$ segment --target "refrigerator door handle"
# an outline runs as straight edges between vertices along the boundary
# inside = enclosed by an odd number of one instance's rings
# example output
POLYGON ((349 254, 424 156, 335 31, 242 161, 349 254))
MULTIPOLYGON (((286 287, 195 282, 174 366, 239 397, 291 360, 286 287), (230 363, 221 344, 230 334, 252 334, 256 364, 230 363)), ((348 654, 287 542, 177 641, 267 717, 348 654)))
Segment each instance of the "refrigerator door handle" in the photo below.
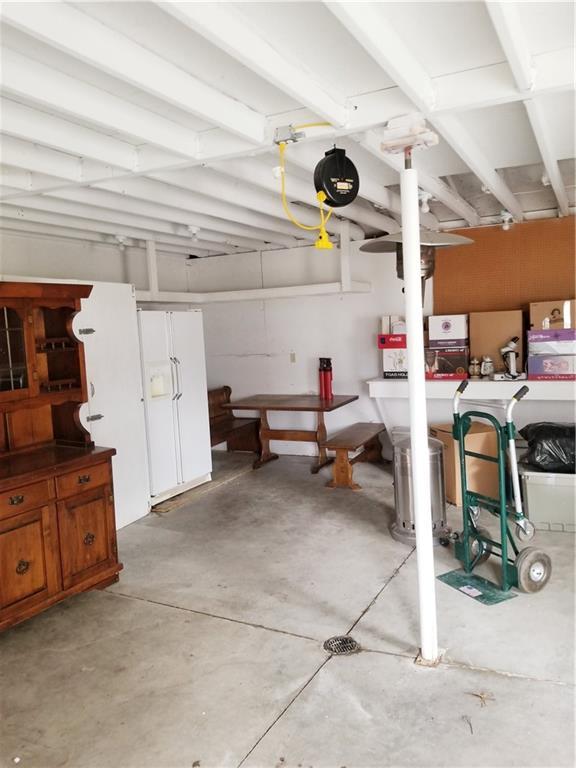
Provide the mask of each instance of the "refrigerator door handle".
POLYGON ((178 397, 178 390, 176 382, 176 373, 175 375, 176 368, 175 359, 171 356, 169 357, 170 363, 171 378, 172 392, 172 401, 176 400, 178 397))
POLYGON ((173 359, 175 364, 176 376, 177 392, 176 399, 179 400, 183 394, 181 389, 180 372, 180 362, 178 358, 174 357, 173 359))

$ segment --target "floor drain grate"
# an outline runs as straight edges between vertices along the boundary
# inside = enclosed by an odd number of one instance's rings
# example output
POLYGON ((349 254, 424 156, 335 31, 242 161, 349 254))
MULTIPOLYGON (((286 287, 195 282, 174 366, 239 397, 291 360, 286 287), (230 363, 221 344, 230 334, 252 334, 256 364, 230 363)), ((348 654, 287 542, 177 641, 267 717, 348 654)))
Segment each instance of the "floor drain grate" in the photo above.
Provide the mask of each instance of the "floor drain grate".
POLYGON ((350 636, 345 635, 341 636, 337 636, 330 638, 323 643, 323 648, 330 653, 336 655, 345 655, 355 653, 360 651, 360 645, 350 636))

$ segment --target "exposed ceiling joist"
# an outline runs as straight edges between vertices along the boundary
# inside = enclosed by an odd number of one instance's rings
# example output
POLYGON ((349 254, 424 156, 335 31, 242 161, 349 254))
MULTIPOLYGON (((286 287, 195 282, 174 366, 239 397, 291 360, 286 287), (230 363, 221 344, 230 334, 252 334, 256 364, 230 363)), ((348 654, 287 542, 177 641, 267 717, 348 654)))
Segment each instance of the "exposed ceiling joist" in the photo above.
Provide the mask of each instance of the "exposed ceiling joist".
MULTIPOLYGON (((519 89, 531 94, 538 74, 522 33, 517 9, 514 4, 499 2, 487 2, 486 7, 505 53, 519 89)), ((569 204, 566 190, 556 158, 553 154, 545 118, 539 105, 536 100, 529 98, 523 102, 549 179, 557 199, 560 213, 565 216, 569 214, 569 204)))
MULTIPOLYGON (((194 195, 198 194, 231 204, 236 206, 240 204, 245 207, 265 214, 286 221, 286 216, 280 200, 277 196, 272 197, 268 194, 246 185, 245 179, 240 182, 207 169, 190 169, 161 174, 154 174, 153 178, 185 189, 194 195)), ((301 208, 297 211, 297 216, 305 226, 315 226, 319 224, 319 216, 313 211, 301 208)), ((363 239, 365 235, 362 229, 356 225, 352 225, 352 238, 357 239, 363 239)), ((329 220, 327 227, 328 232, 338 234, 339 228, 338 223, 329 220)), ((305 231, 297 229, 291 224, 292 233, 305 231)), ((194 208, 196 204, 192 203, 190 207, 194 208)))
MULTIPOLYGON (((62 239, 71 239, 85 242, 85 241, 117 248, 120 244, 116 236, 53 224, 39 223, 6 217, 0 217, 0 226, 2 234, 35 235, 43 238, 48 237, 62 239)), ((157 251, 184 256, 188 254, 190 249, 158 242, 157 251)), ((146 241, 131 237, 122 237, 122 244, 128 248, 144 249, 146 241)), ((194 248, 194 254, 203 257, 218 254, 218 250, 205 250, 194 248)))
POLYGON ((138 149, 128 143, 105 135, 97 130, 93 130, 40 110, 16 102, 10 99, 2 98, 0 104, 1 121, 0 129, 3 134, 28 142, 51 148, 58 151, 92 159, 129 170, 135 170, 138 166, 138 149))
POLYGON ((460 155, 470 168, 491 192, 513 215, 517 221, 523 218, 522 210, 511 192, 487 160, 475 141, 464 129, 459 119, 451 115, 435 116, 436 94, 433 81, 386 19, 383 5, 375 3, 329 2, 327 6, 362 46, 390 76, 415 105, 443 135, 456 153, 460 155))
MULTIPOLYGON (((172 184, 144 178, 136 178, 119 181, 108 181, 97 185, 97 189, 104 189, 118 194, 154 202, 161 200, 163 204, 186 209, 192 212, 225 219, 257 228, 269 229, 294 236, 294 227, 287 221, 277 220, 264 214, 236 205, 231 205, 221 200, 212 200, 172 184)), ((314 234, 302 231, 300 235, 303 239, 315 240, 314 234)))
POLYGON ((257 143, 263 142, 265 136, 266 118, 242 103, 214 89, 156 54, 65 3, 53 2, 35 5, 33 14, 25 4, 11 3, 4 4, 2 13, 3 21, 48 44, 115 77, 159 98, 183 110, 202 117, 210 123, 257 143))
POLYGON ((158 3, 162 9, 236 59, 267 81, 336 126, 345 126, 348 122, 349 110, 344 100, 329 93, 314 80, 311 74, 279 53, 269 41, 246 24, 232 6, 215 3, 185 3, 169 1, 158 3))
MULTIPOLYGON (((115 237, 129 237, 140 240, 153 240, 181 247, 183 252, 194 253, 195 245, 186 238, 128 226, 56 213, 6 204, 1 204, 0 209, 0 216, 24 222, 62 226, 73 229, 111 235, 115 237)), ((230 246, 215 246, 211 243, 210 248, 216 248, 218 253, 235 253, 242 249, 230 246)))
POLYGON ((527 45, 521 30, 521 23, 515 4, 499 2, 489 0, 485 5, 505 54, 518 88, 525 93, 533 90, 537 74, 527 45))
MULTIPOLYGON (((238 159, 220 163, 214 167, 218 172, 242 180, 249 180, 251 184, 260 187, 277 196, 280 194, 280 179, 273 176, 272 169, 272 164, 267 165, 252 159, 238 159)), ((339 213, 347 218, 378 230, 389 232, 391 227, 398 226, 394 220, 376 211, 372 211, 353 202, 339 213)), ((290 202, 295 200, 317 206, 317 202, 313 184, 292 176, 287 172, 286 187, 287 198, 290 202)), ((339 211, 335 209, 334 213, 338 215, 339 211)), ((319 160, 322 154, 317 154, 319 160)), ((294 212, 299 216, 299 211, 294 212)))
POLYGON ((201 248, 210 248, 213 243, 224 244, 244 249, 256 250, 265 245, 262 241, 215 232, 207 230, 202 230, 195 239, 184 224, 174 223, 116 210, 95 207, 74 201, 64 200, 45 196, 33 198, 21 198, 14 205, 19 209, 31 209, 80 218, 137 228, 164 235, 176 235, 195 243, 201 248))
POLYGON ((206 230, 220 233, 224 236, 237 236, 259 241, 273 243, 286 247, 296 247, 300 242, 294 237, 273 231, 255 228, 210 216, 199 214, 159 203, 148 201, 93 188, 77 188, 72 190, 62 190, 52 193, 49 197, 122 212, 198 228, 202 234, 206 230))
POLYGON ((74 119, 87 121, 106 131, 110 131, 121 136, 137 137, 141 142, 149 143, 194 159, 199 149, 197 134, 182 126, 155 113, 132 104, 122 99, 13 51, 5 49, 3 53, 2 89, 5 94, 32 102, 41 108, 52 109, 74 119))

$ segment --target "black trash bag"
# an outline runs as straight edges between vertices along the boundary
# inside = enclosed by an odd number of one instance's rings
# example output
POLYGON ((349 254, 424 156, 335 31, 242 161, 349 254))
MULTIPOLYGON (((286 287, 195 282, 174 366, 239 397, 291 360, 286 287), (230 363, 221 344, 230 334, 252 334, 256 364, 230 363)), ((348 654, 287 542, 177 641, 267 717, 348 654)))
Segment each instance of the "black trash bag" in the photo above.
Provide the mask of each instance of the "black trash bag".
POLYGON ((528 451, 522 459, 522 463, 542 471, 560 473, 576 473, 576 425, 546 422, 528 424, 518 432, 528 443, 529 447, 528 451))

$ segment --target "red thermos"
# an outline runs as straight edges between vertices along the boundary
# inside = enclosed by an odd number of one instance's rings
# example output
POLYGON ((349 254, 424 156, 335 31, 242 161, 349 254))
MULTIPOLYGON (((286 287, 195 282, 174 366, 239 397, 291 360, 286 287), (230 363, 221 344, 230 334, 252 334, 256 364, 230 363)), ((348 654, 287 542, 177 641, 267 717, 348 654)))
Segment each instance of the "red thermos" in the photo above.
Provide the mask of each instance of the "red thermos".
POLYGON ((332 373, 331 358, 320 358, 319 373, 319 390, 320 398, 329 400, 333 398, 332 387, 332 373))
POLYGON ((323 358, 320 358, 319 369, 319 395, 321 399, 326 399, 326 387, 324 373, 325 373, 323 365, 323 358))

